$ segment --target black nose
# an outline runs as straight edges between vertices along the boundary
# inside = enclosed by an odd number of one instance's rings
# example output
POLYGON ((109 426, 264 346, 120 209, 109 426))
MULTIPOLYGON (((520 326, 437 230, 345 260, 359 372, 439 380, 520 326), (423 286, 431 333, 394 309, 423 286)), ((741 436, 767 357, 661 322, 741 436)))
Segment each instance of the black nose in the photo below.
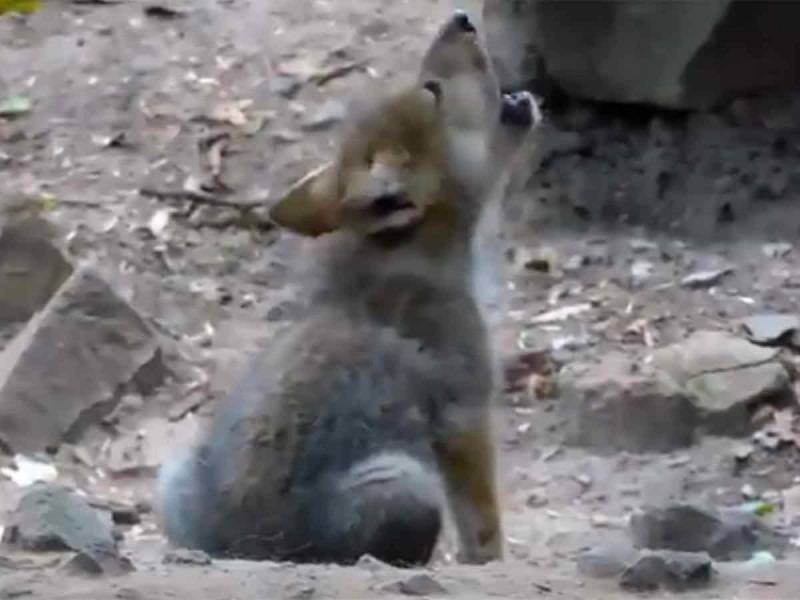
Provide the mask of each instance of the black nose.
POLYGON ((454 21, 462 31, 469 32, 475 32, 476 30, 474 26, 471 22, 466 12, 462 10, 456 10, 453 17, 454 21))

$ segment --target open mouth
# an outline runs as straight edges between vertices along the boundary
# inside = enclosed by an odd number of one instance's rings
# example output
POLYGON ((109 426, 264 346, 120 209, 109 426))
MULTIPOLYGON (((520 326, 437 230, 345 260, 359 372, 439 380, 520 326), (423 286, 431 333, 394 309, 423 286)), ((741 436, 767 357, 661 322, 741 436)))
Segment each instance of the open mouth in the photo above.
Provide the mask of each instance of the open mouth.
POLYGON ((377 235, 392 231, 395 232, 411 230, 415 228, 414 226, 421 222, 422 218, 422 214, 414 204, 407 203, 402 208, 398 207, 371 223, 368 229, 368 235, 377 235))
POLYGON ((385 194, 374 199, 370 207, 372 214, 378 217, 385 217, 397 212, 415 208, 414 204, 408 200, 403 196, 399 194, 385 194))

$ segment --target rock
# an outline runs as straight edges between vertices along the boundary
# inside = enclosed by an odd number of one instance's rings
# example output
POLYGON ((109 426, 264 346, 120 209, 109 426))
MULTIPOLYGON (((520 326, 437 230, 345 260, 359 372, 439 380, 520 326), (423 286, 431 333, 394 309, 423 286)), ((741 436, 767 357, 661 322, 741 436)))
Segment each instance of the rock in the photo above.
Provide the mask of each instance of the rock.
POLYGON ((792 251, 793 247, 791 243, 783 242, 779 242, 775 243, 767 243, 762 246, 762 251, 765 256, 773 259, 782 258, 789 254, 792 251))
POLYGON ((6 477, 20 487, 26 487, 36 483, 48 483, 54 481, 58 478, 58 471, 56 467, 50 463, 40 459, 36 459, 21 455, 16 455, 14 458, 14 468, 6 467, 0 468, 0 474, 6 477))
POLYGON ((443 595, 447 593, 446 588, 428 574, 416 574, 406 578, 389 584, 383 587, 383 591, 393 593, 411 596, 422 596, 443 595))
POLYGON ((303 124, 303 128, 307 131, 319 131, 331 128, 345 117, 347 112, 345 105, 339 101, 334 99, 330 99, 322 104, 312 117, 303 124))
POLYGON ((487 0, 484 4, 484 26, 492 58, 504 87, 515 89, 532 82, 534 90, 547 96, 557 88, 577 97, 610 102, 647 103, 669 108, 707 109, 738 95, 769 89, 792 90, 800 81, 800 60, 796 53, 796 39, 785 23, 798 22, 800 7, 792 3, 756 3, 737 0, 714 0, 697 3, 645 2, 638 0, 597 0, 590 2, 556 2, 545 0, 522 2, 487 0))
POLYGON ((163 368, 157 339, 142 318, 116 295, 108 285, 88 269, 74 273, 42 311, 32 318, 0 355, 0 441, 17 453, 32 453, 75 439, 87 424, 97 421, 112 410, 119 399, 122 386, 129 384, 152 385, 164 378, 163 368))
POLYGON ((287 586, 283 597, 289 600, 302 600, 312 598, 316 595, 316 589, 315 587, 304 582, 297 582, 287 586))
POLYGON ((113 523, 117 525, 138 525, 141 521, 140 511, 137 506, 113 500, 108 500, 90 499, 89 502, 92 507, 111 512, 113 523))
POLYGON ((3 534, 2 541, 19 549, 38 552, 72 550, 78 552, 78 556, 73 559, 74 567, 85 572, 116 574, 128 573, 132 568, 129 562, 118 554, 110 513, 93 509, 86 500, 71 490, 55 485, 36 484, 26 493, 13 513, 3 534))
POLYGON ((527 507, 534 508, 541 508, 547 505, 549 501, 546 491, 543 487, 539 489, 533 489, 527 497, 525 502, 527 507))
POLYGON ((3 589, 0 592, 0 600, 13 600, 19 598, 35 596, 33 588, 28 585, 21 584, 16 582, 9 585, 5 585, 3 589))
POLYGON ((97 552, 93 553, 79 552, 71 559, 66 563, 65 568, 68 572, 78 575, 87 575, 96 576, 100 575, 119 576, 133 572, 136 569, 128 558, 114 554, 97 552))
POLYGON ((70 275, 73 269, 62 253, 52 242, 55 235, 49 223, 37 218, 29 218, 8 223, 3 228, 0 222, 0 326, 13 322, 25 322, 37 311, 42 308, 70 275))
POLYGON ((200 550, 194 550, 181 548, 170 550, 164 555, 163 564, 185 565, 204 566, 212 565, 212 560, 208 554, 200 550))
POLYGON ((577 568, 579 575, 596 578, 608 578, 617 577, 622 574, 629 565, 633 563, 638 556, 638 551, 629 543, 614 543, 594 546, 579 554, 577 561, 577 568))
POLYGON ((356 564, 357 567, 373 572, 388 568, 389 565, 373 556, 368 554, 363 554, 358 560, 356 564))
POLYGON ((782 496, 783 512, 785 521, 789 526, 800 525, 800 485, 796 485, 783 491, 782 496))
POLYGON ((695 410, 686 392, 664 386, 657 378, 639 373, 632 373, 628 357, 613 353, 603 357, 599 363, 586 367, 574 363, 566 366, 559 375, 558 386, 562 393, 562 400, 559 405, 569 419, 567 435, 570 443, 603 452, 623 451, 638 452, 666 452, 689 446, 693 442, 696 420, 695 410))
POLYGON ((721 561, 748 560, 755 551, 767 550, 780 555, 785 551, 787 542, 784 536, 774 531, 758 520, 756 516, 737 509, 710 510, 686 504, 679 504, 670 507, 645 510, 632 515, 630 521, 630 532, 635 545, 640 548, 672 550, 686 552, 707 552, 713 559, 721 561))
POLYGON ((687 393, 698 410, 702 425, 711 432, 722 435, 744 435, 751 431, 750 414, 759 403, 790 398, 793 394, 789 375, 785 368, 777 359, 777 350, 757 346, 726 332, 716 331, 698 331, 682 342, 654 351, 652 365, 673 385, 687 393))
POLYGON ((743 328, 751 343, 769 346, 776 345, 800 347, 800 336, 798 332, 800 328, 800 316, 785 314, 760 314, 749 317, 742 322, 743 328))
POLYGON ((651 278, 654 269, 654 265, 651 261, 638 259, 634 261, 630 268, 631 286, 634 288, 640 288, 645 282, 651 278))
POLYGON ((669 551, 662 551, 655 553, 647 553, 639 558, 636 562, 625 570, 620 579, 620 585, 627 590, 640 592, 651 591, 664 587, 673 591, 682 591, 706 587, 711 583, 713 572, 711 559, 707 554, 669 551))

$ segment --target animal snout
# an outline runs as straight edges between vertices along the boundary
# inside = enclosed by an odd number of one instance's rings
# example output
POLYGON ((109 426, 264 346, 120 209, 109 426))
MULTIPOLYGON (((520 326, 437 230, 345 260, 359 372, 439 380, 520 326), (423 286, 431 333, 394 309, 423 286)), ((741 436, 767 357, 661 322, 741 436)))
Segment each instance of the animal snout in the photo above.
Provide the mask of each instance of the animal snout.
POLYGON ((459 29, 465 32, 475 32, 476 30, 470 19, 468 15, 465 11, 461 10, 455 10, 453 17, 453 22, 457 25, 459 29))

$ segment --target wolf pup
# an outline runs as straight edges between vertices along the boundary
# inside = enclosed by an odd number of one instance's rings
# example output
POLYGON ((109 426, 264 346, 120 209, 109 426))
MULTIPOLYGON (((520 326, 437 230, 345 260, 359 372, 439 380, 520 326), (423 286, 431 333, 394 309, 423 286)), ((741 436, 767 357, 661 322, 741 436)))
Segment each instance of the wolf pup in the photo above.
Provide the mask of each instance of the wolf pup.
POLYGON ((449 506, 460 537, 460 559, 474 564, 502 558, 502 535, 495 481, 495 452, 489 414, 494 385, 485 325, 472 293, 473 235, 483 209, 517 144, 538 119, 534 102, 528 94, 502 96, 474 27, 465 13, 456 12, 441 29, 423 60, 419 81, 385 97, 353 118, 343 133, 334 161, 301 180, 272 208, 272 219, 285 229, 309 237, 316 271, 309 292, 311 313, 255 359, 247 375, 222 406, 200 444, 164 467, 160 479, 162 514, 167 535, 173 543, 228 557, 350 564, 366 553, 398 566, 429 562, 449 506))

